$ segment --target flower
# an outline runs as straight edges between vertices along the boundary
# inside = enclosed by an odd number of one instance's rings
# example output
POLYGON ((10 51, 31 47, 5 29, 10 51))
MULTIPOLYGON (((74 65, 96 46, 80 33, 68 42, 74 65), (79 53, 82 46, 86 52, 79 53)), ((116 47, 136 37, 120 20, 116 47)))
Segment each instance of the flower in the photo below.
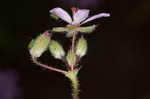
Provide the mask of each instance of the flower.
POLYGON ((90 10, 86 9, 84 9, 74 8, 73 6, 72 11, 73 15, 72 19, 71 17, 66 11, 61 8, 57 7, 58 8, 52 8, 54 9, 50 10, 50 14, 51 13, 55 15, 68 23, 67 27, 56 27, 51 30, 54 32, 67 32, 66 36, 68 37, 72 37, 74 32, 90 33, 94 30, 95 30, 96 26, 97 25, 88 26, 84 27, 80 27, 81 25, 93 20, 97 19, 98 18, 104 17, 108 17, 111 15, 108 13, 100 13, 88 18, 90 10))
POLYGON ((50 10, 50 13, 54 14, 60 18, 68 23, 69 23, 69 25, 79 26, 93 20, 103 17, 108 17, 111 15, 108 13, 100 13, 88 18, 90 10, 86 9, 84 9, 72 8, 73 15, 72 19, 71 17, 66 11, 61 8, 57 7, 58 8, 52 8, 54 9, 50 10))

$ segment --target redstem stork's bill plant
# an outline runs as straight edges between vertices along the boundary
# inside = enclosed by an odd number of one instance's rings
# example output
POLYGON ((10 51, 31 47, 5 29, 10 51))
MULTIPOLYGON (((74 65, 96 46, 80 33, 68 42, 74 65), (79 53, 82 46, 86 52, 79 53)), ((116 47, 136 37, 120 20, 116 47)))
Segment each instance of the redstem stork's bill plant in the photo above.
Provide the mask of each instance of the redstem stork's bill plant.
POLYGON ((81 25, 93 20, 104 17, 108 17, 111 15, 108 13, 101 13, 88 18, 89 14, 90 11, 87 9, 72 8, 72 19, 70 16, 66 11, 61 8, 58 7, 51 10, 50 11, 51 15, 50 16, 55 19, 58 20, 59 18, 67 22, 68 24, 64 27, 56 27, 52 28, 51 33, 47 31, 41 34, 36 38, 31 41, 30 42, 28 48, 29 46, 29 51, 31 55, 33 62, 38 65, 44 68, 54 71, 59 72, 63 74, 68 78, 71 80, 73 88, 73 94, 72 92, 73 98, 74 99, 79 99, 78 95, 79 93, 79 86, 78 77, 77 77, 80 67, 77 65, 81 58, 85 55, 86 55, 87 49, 87 40, 81 34, 81 37, 77 40, 76 41, 77 38, 76 37, 79 32, 84 34, 93 32, 95 29, 97 25, 93 25, 89 26, 81 27, 81 25), (43 64, 37 60, 48 48, 49 50, 52 55, 56 59, 62 60, 66 65, 66 70, 64 70, 51 66, 44 64, 43 64), (66 33, 66 37, 68 37, 72 38, 72 44, 70 48, 66 54, 65 52, 62 45, 58 42, 55 40, 54 40, 51 38, 52 34, 50 34, 53 32, 61 32, 66 33))

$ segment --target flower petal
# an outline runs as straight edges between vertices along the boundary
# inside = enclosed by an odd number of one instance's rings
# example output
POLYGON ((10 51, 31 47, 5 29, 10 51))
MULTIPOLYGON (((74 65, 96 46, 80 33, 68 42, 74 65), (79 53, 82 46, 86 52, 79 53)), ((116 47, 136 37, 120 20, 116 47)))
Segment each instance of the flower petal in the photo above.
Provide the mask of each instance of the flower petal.
POLYGON ((102 13, 95 15, 89 18, 80 24, 83 24, 93 20, 98 18, 105 17, 109 17, 111 15, 108 13, 102 13))
POLYGON ((89 10, 87 9, 78 9, 80 10, 76 10, 78 11, 74 13, 73 16, 73 24, 72 22, 73 25, 80 24, 80 22, 84 21, 88 16, 89 14, 89 10))
POLYGON ((51 10, 50 9, 50 13, 52 13, 56 15, 62 19, 63 20, 69 23, 73 22, 72 21, 71 17, 70 16, 66 11, 61 8, 55 8, 51 10))

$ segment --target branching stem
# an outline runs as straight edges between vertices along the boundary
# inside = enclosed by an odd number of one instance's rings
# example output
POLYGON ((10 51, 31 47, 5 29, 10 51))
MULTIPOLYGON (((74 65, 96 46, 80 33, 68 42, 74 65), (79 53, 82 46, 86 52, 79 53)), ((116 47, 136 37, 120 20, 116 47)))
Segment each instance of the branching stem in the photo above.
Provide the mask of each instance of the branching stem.
POLYGON ((62 70, 51 66, 49 66, 45 64, 40 63, 37 59, 38 58, 33 57, 35 58, 32 58, 33 62, 38 65, 47 69, 58 72, 63 73, 65 76, 67 72, 67 71, 62 70))

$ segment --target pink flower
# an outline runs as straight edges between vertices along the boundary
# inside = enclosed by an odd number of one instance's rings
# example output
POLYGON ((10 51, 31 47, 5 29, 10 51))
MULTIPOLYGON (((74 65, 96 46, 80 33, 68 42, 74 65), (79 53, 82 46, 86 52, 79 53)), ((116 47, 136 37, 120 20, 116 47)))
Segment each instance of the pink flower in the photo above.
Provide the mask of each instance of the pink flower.
POLYGON ((72 8, 72 12, 73 14, 71 19, 71 17, 66 11, 61 8, 57 7, 58 8, 55 8, 51 10, 50 9, 50 13, 52 13, 56 18, 58 17, 67 22, 69 24, 65 27, 55 27, 51 30, 54 32, 67 32, 66 37, 72 37, 74 32, 86 33, 90 33, 94 31, 97 25, 88 26, 84 27, 80 27, 80 25, 84 24, 95 19, 103 17, 108 17, 111 15, 108 13, 103 13, 97 14, 93 16, 88 18, 89 14, 90 11, 88 9, 84 9, 72 8))
POLYGON ((90 11, 87 9, 80 9, 74 8, 72 9, 73 15, 72 19, 71 17, 66 11, 61 8, 57 7, 58 8, 52 8, 54 9, 50 10, 50 13, 54 14, 60 18, 65 21, 70 25, 79 26, 90 21, 103 17, 108 17, 111 15, 108 13, 100 13, 88 18, 89 14, 90 11))

